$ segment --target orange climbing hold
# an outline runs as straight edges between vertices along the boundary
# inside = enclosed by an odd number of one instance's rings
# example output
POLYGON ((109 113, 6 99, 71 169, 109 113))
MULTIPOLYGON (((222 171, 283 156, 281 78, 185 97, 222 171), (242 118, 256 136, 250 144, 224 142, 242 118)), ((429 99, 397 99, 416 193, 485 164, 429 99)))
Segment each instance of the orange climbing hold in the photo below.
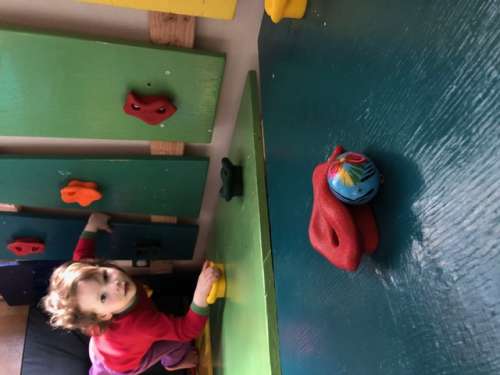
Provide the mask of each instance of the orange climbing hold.
POLYGON ((61 196, 62 201, 66 203, 77 203, 84 207, 91 205, 94 201, 98 201, 102 198, 102 194, 98 191, 98 187, 96 183, 92 182, 85 182, 77 180, 71 180, 68 185, 60 190, 61 196))

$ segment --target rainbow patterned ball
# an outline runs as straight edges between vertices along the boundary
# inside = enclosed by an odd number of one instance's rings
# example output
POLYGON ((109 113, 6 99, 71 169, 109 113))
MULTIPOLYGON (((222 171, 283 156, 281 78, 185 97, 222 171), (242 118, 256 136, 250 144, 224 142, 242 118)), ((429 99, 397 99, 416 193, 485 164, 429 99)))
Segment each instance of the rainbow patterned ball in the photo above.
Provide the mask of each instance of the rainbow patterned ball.
POLYGON ((358 205, 367 203, 377 194, 380 183, 380 174, 374 163, 364 155, 352 152, 346 152, 333 159, 330 163, 327 174, 328 185, 331 191, 338 199, 347 204, 358 205))

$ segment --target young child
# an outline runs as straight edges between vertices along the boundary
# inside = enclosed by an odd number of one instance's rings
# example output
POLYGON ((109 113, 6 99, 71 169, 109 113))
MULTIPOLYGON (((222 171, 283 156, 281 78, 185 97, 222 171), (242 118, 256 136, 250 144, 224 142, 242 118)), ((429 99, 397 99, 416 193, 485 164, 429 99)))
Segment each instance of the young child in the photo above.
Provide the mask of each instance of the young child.
POLYGON ((190 309, 184 317, 173 317, 159 312, 147 296, 143 286, 135 282, 121 269, 111 264, 94 260, 96 233, 100 230, 111 232, 108 222, 109 216, 98 213, 92 213, 74 251, 73 260, 58 267, 51 276, 48 294, 42 300, 43 307, 50 315, 50 322, 52 326, 71 330, 78 329, 91 336, 89 352, 92 365, 88 375, 115 375, 124 374, 131 375, 140 374, 159 361, 168 371, 196 367, 198 360, 197 354, 189 342, 200 335, 207 320, 208 309, 206 300, 212 285, 220 276, 219 271, 204 264, 197 283, 190 309))

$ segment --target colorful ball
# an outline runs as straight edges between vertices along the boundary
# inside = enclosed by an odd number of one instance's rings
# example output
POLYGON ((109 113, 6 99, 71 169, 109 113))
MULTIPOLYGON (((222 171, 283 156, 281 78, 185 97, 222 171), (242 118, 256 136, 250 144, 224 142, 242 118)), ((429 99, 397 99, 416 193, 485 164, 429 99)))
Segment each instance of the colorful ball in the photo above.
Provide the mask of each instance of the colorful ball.
POLYGON ((380 174, 374 163, 364 155, 352 152, 345 152, 334 159, 330 161, 327 176, 328 184, 331 191, 338 199, 347 204, 358 205, 367 203, 375 196, 378 191, 380 183, 380 174))

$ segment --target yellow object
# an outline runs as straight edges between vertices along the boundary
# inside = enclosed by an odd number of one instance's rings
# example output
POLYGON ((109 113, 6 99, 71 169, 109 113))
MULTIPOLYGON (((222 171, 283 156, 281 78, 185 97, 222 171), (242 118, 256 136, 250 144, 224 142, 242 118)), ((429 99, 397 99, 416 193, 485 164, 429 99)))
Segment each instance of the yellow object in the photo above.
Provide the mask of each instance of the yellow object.
POLYGON ((216 300, 218 298, 223 298, 225 295, 226 284, 225 280, 224 267, 222 264, 218 264, 213 262, 209 262, 209 266, 218 268, 221 272, 221 276, 219 280, 213 284, 209 294, 207 298, 207 303, 209 304, 213 304, 216 300))
POLYGON ((148 298, 151 298, 153 294, 153 289, 149 286, 145 284, 143 284, 144 289, 148 298))
POLYGON ((307 0, 265 0, 265 10, 275 24, 282 20, 282 18, 290 18, 299 19, 303 17, 306 9, 307 0))
POLYGON ((171 13, 194 16, 222 19, 233 19, 235 14, 237 0, 79 0, 82 2, 132 8, 154 11, 171 13))
POLYGON ((213 375, 212 354, 210 334, 210 322, 208 321, 205 326, 203 333, 196 341, 196 346, 198 350, 199 354, 199 363, 197 369, 197 375, 213 375))

